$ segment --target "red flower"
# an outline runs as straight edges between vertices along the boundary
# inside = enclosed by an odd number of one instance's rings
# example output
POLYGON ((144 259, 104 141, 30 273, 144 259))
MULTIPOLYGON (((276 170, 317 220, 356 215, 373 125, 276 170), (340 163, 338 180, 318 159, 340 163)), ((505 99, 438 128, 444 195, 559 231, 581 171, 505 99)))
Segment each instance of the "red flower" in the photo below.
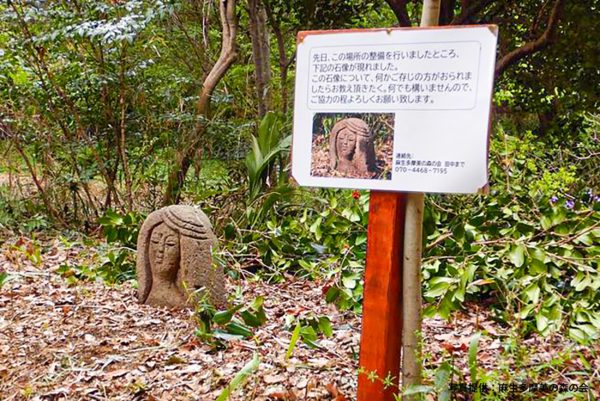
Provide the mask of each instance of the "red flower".
POLYGON ((360 196, 360 194, 358 190, 354 190, 352 193, 352 196, 353 198, 358 200, 360 196))

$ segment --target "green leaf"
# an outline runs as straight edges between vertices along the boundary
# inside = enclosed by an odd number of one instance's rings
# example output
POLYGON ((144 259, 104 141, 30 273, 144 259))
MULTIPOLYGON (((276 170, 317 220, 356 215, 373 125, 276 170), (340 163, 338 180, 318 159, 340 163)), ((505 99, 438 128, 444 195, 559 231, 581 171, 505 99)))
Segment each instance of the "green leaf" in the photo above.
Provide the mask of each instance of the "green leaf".
POLYGON ((224 231, 224 235, 226 239, 230 240, 235 238, 235 231, 236 233, 235 227, 233 224, 229 224, 225 226, 224 231))
POLYGON ((299 321, 297 323, 292 334, 290 341, 290 343, 286 352, 285 358, 286 362, 290 358, 293 351, 300 336, 300 332, 302 327, 299 321))
POLYGON ((367 242, 367 235, 363 233, 356 237, 355 241, 355 245, 358 246, 362 244, 367 242))
POLYGON ((471 383, 478 383, 477 374, 477 358, 478 342, 481 336, 481 332, 477 332, 473 337, 470 342, 468 354, 468 360, 470 375, 471 383))
POLYGON ((313 223, 308 230, 312 233, 316 233, 318 229, 322 223, 322 217, 318 217, 313 223))
POLYGON ((336 287, 331 287, 327 290, 326 294, 326 298, 325 298, 327 303, 330 303, 335 301, 339 295, 340 294, 340 290, 336 287))
POLYGON ((258 316, 253 314, 246 310, 241 312, 240 311, 240 315, 243 320, 245 324, 251 327, 260 327, 264 322, 258 316))
POLYGON ((542 216, 541 220, 540 218, 540 223, 543 229, 546 230, 550 229, 553 225, 552 220, 551 218, 546 216, 542 216))
POLYGON ((434 388, 432 386, 424 385, 410 385, 407 389, 402 392, 402 395, 413 395, 418 394, 429 393, 433 392, 434 388))
POLYGON ((586 246, 591 246, 594 244, 594 240, 592 238, 591 233, 585 233, 585 234, 578 237, 573 240, 575 241, 573 242, 582 244, 586 246))
POLYGON ((553 214, 552 219, 552 225, 558 225, 565 221, 566 217, 566 214, 564 210, 560 209, 559 209, 553 214))
POLYGON ((547 267, 544 262, 543 262, 538 259, 532 259, 529 264, 529 273, 532 275, 544 274, 547 273, 547 267))
POLYGON ((17 70, 9 74, 10 76, 17 85, 24 85, 28 83, 29 82, 29 78, 27 72, 20 68, 17 69, 17 70))
POLYGON ((243 305, 239 305, 235 307, 227 310, 216 312, 212 319, 215 323, 219 325, 223 325, 229 323, 233 317, 233 316, 237 311, 243 307, 243 305))
POLYGON ((531 302, 532 304, 536 305, 539 301, 540 292, 540 288, 538 284, 538 282, 535 282, 531 284, 525 289, 525 293, 527 297, 531 302))
POLYGON ((254 354, 253 359, 244 366, 235 376, 229 384, 220 394, 215 401, 225 401, 230 398, 233 391, 239 386, 244 383, 247 378, 258 368, 260 362, 258 354, 254 354))
POLYGON ((356 287, 357 279, 353 277, 345 277, 343 278, 342 279, 342 283, 344 287, 349 289, 353 289, 356 287))
POLYGON ((582 272, 578 272, 577 276, 572 280, 571 284, 575 289, 575 291, 579 292, 584 290, 586 288, 591 285, 592 281, 591 277, 587 274, 582 272))
POLYGON ((12 280, 14 277, 9 275, 7 272, 0 272, 0 290, 3 286, 3 285, 12 280))
POLYGON ((570 337, 575 340, 579 342, 584 342, 588 340, 590 340, 589 339, 585 332, 577 328, 571 327, 568 332, 570 337))
POLYGON ((323 316, 318 318, 318 326, 320 330, 326 337, 330 337, 333 335, 333 331, 330 319, 327 316, 323 316))
POLYGON ((456 282, 457 280, 456 278, 440 276, 436 277, 435 277, 430 280, 430 285, 435 285, 439 283, 445 283, 450 284, 456 282))
POLYGON ((235 322, 233 322, 228 324, 225 328, 227 332, 231 334, 238 335, 248 338, 253 336, 253 334, 251 330, 246 326, 242 324, 235 322))
POLYGON ((249 307, 253 310, 257 311, 261 310, 264 303, 264 297, 262 296, 257 296, 252 302, 249 307))
POLYGON ((549 326, 549 322, 548 318, 541 313, 539 313, 535 316, 536 322, 536 327, 539 332, 543 334, 545 331, 549 326))
POLYGON ((300 331, 300 335, 302 339, 305 344, 312 348, 318 348, 319 346, 316 342, 318 338, 317 334, 314 329, 310 326, 303 326, 300 331))
POLYGON ((438 392, 438 401, 451 401, 451 393, 449 387, 449 382, 452 369, 450 365, 446 362, 443 362, 437 370, 435 376, 435 387, 438 392))
POLYGON ((445 282, 441 282, 429 289, 424 295, 426 297, 431 298, 435 298, 445 294, 450 287, 450 284, 445 282))
POLYGON ((512 263, 517 267, 521 267, 524 263, 525 257, 524 258, 525 252, 525 247, 522 245, 513 245, 509 253, 509 258, 512 263))

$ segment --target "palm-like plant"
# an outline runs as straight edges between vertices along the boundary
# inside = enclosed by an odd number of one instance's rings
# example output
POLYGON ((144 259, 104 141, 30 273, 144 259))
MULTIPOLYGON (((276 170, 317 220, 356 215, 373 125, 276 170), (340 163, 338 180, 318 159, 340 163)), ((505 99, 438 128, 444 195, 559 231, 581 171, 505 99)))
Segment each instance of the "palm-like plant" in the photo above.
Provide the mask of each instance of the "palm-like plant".
POLYGON ((285 154, 289 151, 291 144, 291 135, 283 136, 284 127, 281 116, 273 112, 268 112, 260 123, 257 136, 252 135, 252 147, 245 160, 248 175, 249 191, 249 200, 252 201, 256 199, 264 189, 286 180, 285 163, 285 154))

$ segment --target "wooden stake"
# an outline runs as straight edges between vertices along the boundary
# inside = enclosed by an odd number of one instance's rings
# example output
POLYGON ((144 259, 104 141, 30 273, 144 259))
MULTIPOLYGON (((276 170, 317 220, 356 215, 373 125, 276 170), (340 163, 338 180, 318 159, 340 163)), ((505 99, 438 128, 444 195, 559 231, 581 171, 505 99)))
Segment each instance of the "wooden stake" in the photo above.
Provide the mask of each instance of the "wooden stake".
POLYGON ((402 244, 406 195, 396 193, 372 191, 370 199, 364 293, 358 386, 358 401, 394 401, 394 395, 399 393, 398 384, 399 380, 402 324, 401 308, 402 300, 402 244), (383 382, 387 380, 390 385, 386 387, 383 382))

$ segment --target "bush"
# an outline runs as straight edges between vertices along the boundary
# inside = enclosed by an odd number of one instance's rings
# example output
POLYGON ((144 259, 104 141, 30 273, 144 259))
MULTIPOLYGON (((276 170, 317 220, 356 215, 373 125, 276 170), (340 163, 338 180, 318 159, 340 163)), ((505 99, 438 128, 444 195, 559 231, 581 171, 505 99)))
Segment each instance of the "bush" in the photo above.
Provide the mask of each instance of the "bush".
POLYGON ((506 322, 522 324, 525 333, 535 330, 545 335, 566 325, 572 338, 582 341, 598 337, 600 329, 600 297, 597 290, 600 286, 599 260, 600 250, 600 197, 580 178, 579 167, 570 159, 556 160, 529 134, 520 139, 501 131, 492 142, 492 154, 496 155, 491 164, 491 193, 488 197, 444 196, 430 196, 425 225, 428 245, 423 266, 426 291, 423 296, 431 303, 426 310, 427 314, 437 313, 445 317, 469 300, 488 300, 497 305, 498 316, 506 322))
MULTIPOLYGON (((535 330, 545 335, 567 326, 571 337, 581 341, 596 338, 600 329, 600 276, 599 272, 600 236, 600 195, 587 185, 586 159, 581 155, 598 153, 598 142, 592 141, 568 154, 559 150, 550 150, 528 131, 520 138, 506 131, 499 125, 497 134, 492 141, 490 173, 491 194, 484 196, 429 195, 427 199, 424 223, 425 245, 423 267, 424 295, 428 304, 425 313, 447 317, 470 301, 481 302, 494 306, 499 318, 507 323, 520 325, 525 333, 535 330)), ((227 252, 234 266, 257 271, 266 279, 280 281, 287 273, 323 281, 323 290, 327 301, 334 302, 342 309, 360 310, 366 249, 366 229, 368 213, 368 194, 341 190, 313 190, 281 186, 252 202, 245 216, 225 226, 225 237, 229 240, 227 252)))
POLYGON ((301 277, 324 281, 324 289, 328 301, 335 302, 343 309, 359 310, 362 297, 362 273, 366 249, 366 228, 368 205, 368 193, 333 190, 312 190, 283 186, 264 196, 250 206, 247 213, 238 220, 224 227, 225 238, 229 241, 225 253, 231 258, 230 266, 257 271, 268 280, 277 282, 283 279, 285 274, 295 274, 301 277))
POLYGON ((102 263, 98 268, 100 277, 105 281, 111 283, 122 282, 134 278, 136 269, 135 260, 137 239, 144 216, 133 212, 122 214, 110 210, 98 220, 103 229, 106 240, 110 247, 102 263))

